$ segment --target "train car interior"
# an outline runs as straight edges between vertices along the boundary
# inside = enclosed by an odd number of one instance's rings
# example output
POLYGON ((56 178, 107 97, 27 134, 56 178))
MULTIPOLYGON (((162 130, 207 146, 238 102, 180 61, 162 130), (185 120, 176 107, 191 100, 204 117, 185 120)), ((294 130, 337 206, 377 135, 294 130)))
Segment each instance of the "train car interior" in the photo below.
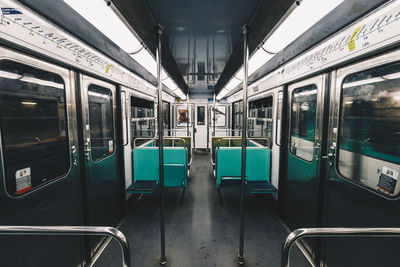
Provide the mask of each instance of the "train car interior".
POLYGON ((397 256, 400 246, 400 0, 169 0, 0 0, 0 267, 50 267, 213 266, 350 267, 400 266, 397 256))

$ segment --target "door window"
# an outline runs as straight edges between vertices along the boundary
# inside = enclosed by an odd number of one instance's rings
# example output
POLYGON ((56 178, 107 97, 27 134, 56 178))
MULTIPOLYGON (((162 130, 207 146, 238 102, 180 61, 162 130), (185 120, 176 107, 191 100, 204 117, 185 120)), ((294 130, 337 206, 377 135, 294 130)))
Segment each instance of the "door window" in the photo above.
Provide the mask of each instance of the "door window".
POLYGON ((166 102, 163 102, 163 123, 164 129, 169 130, 170 128, 170 104, 166 102))
POLYGON ((114 139, 113 114, 113 98, 111 90, 91 83, 88 88, 89 115, 91 147, 91 152, 93 161, 97 161, 106 157, 114 152, 114 146, 115 148, 114 139))
POLYGON ((20 195, 65 175, 68 171, 70 166, 67 130, 65 87, 63 79, 59 75, 9 60, 0 60, 0 115, 1 137, 4 161, 4 167, 7 190, 11 195, 20 195))
POLYGON ((291 120, 290 150, 293 155, 308 161, 312 161, 313 157, 314 142, 315 136, 316 109, 317 101, 317 86, 314 84, 295 89, 292 93, 291 120))
POLYGON ((197 125, 205 125, 205 106, 198 106, 197 109, 197 125))
POLYGON ((396 184, 399 177, 400 165, 400 63, 389 64, 349 75, 343 80, 342 89, 338 146, 338 169, 342 176, 353 181, 390 196, 398 194, 400 187, 396 184))
POLYGON ((279 91, 278 94, 277 110, 276 115, 276 124, 275 137, 276 143, 279 147, 280 146, 282 142, 281 137, 281 126, 282 118, 283 100, 283 91, 279 91))

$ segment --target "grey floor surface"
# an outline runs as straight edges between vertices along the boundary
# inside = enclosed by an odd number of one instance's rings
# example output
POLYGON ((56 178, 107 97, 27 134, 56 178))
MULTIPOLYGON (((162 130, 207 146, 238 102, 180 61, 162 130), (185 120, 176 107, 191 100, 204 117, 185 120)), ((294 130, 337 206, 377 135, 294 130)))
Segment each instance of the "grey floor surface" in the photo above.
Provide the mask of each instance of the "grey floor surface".
MULTIPOLYGON (((184 203, 180 205, 181 189, 168 189, 166 193, 165 213, 166 217, 166 242, 167 266, 238 266, 237 261, 239 239, 240 188, 224 188, 222 192, 223 204, 220 203, 212 173, 212 167, 209 154, 195 153, 185 196, 184 203)), ((247 195, 246 200, 245 239, 245 266, 265 266, 276 267, 280 266, 282 245, 288 233, 281 224, 275 210, 276 209, 274 201, 271 196, 255 196, 247 195)), ((130 245, 132 266, 159 266, 160 252, 160 233, 158 195, 145 195, 134 205, 125 222, 120 230, 126 235, 130 245)), ((121 254, 117 243, 113 240, 100 257, 96 263, 95 267, 112 266, 121 266, 121 254)), ((291 267, 309 266, 307 262, 297 248, 294 247, 291 260, 291 267)))

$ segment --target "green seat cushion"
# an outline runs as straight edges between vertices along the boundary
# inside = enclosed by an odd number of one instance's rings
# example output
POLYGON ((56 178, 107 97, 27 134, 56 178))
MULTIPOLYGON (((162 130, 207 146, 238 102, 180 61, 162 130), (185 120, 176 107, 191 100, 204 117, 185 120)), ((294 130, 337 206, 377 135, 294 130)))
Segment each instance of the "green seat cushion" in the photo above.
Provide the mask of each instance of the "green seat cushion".
MULTIPOLYGON (((248 147, 246 150, 246 173, 247 181, 270 181, 270 149, 263 147, 248 147)), ((217 184, 218 189, 221 185, 221 181, 223 178, 232 177, 232 179, 236 179, 241 176, 241 155, 242 151, 241 148, 235 147, 222 147, 218 149, 216 154, 217 158, 216 166, 217 184)))
MULTIPOLYGON (((167 187, 179 187, 186 186, 186 178, 187 158, 186 149, 183 147, 166 147, 164 150, 164 185, 167 187)), ((140 147, 133 150, 133 160, 134 164, 133 168, 134 176, 134 182, 139 181, 159 181, 159 151, 158 147, 140 147)))

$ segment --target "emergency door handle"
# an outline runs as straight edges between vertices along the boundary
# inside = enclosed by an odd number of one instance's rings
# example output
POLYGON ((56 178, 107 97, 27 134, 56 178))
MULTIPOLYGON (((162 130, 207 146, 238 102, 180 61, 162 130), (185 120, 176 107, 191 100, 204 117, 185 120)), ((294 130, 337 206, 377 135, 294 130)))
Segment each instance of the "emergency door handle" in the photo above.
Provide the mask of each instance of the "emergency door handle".
POLYGON ((71 149, 71 153, 72 161, 74 166, 78 166, 78 163, 77 150, 76 146, 72 146, 71 149))
POLYGON ((84 148, 84 152, 87 160, 91 159, 90 158, 90 151, 91 153, 90 143, 88 142, 86 142, 84 148))

